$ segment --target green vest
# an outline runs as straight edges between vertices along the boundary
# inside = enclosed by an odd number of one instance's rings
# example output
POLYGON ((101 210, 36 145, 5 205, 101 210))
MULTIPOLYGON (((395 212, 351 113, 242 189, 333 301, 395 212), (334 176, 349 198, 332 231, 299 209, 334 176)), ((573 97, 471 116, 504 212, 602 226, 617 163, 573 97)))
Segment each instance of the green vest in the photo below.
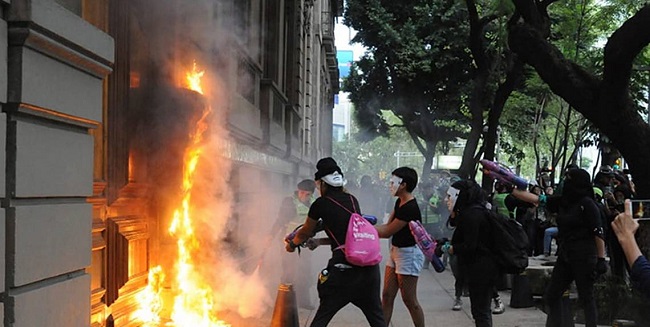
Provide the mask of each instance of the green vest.
MULTIPOLYGON (((292 197, 294 205, 296 209, 296 216, 288 222, 286 227, 287 231, 287 234, 292 232, 300 225, 304 223, 309 211, 309 207, 300 201, 296 195, 293 195, 292 197)), ((311 199, 310 202, 311 205, 311 199)))
MULTIPOLYGON (((309 210, 309 205, 306 205, 299 200, 297 196, 293 196, 293 200, 296 207, 297 216, 300 218, 301 222, 302 223, 308 214, 309 210)), ((310 204, 312 203, 311 199, 309 200, 310 204)))
POLYGON ((426 210, 424 210, 426 214, 423 218, 425 223, 439 223, 440 219, 440 215, 435 211, 437 210, 431 207, 432 205, 436 207, 436 208, 440 205, 441 205, 438 195, 434 194, 433 194, 430 198, 427 205, 426 206, 426 210))
POLYGON ((433 194, 429 200, 429 203, 434 206, 438 206, 439 204, 439 199, 438 195, 434 194, 434 196, 433 194))
POLYGON ((510 194, 508 193, 499 193, 493 196, 493 202, 494 210, 498 213, 503 214, 509 217, 514 217, 514 212, 510 212, 505 204, 505 198, 510 194))

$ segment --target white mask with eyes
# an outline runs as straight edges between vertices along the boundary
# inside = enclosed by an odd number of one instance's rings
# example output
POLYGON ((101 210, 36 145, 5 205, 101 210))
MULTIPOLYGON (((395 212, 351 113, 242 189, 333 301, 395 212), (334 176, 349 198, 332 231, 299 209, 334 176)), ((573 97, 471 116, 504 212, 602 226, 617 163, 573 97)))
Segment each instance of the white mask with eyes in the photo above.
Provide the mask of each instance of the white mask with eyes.
POLYGON ((446 197, 448 209, 451 213, 452 212, 456 203, 456 201, 460 192, 458 189, 451 187, 447 190, 447 199, 446 197))
POLYGON ((396 192, 397 192, 399 187, 402 182, 402 178, 392 175, 389 181, 389 184, 390 192, 392 196, 396 196, 396 192))

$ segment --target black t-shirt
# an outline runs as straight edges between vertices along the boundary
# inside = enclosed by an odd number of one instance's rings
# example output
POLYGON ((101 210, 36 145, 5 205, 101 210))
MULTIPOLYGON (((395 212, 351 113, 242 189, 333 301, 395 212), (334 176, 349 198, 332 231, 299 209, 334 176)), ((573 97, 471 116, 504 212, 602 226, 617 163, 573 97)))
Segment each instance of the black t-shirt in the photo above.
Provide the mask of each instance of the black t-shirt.
POLYGON ((326 195, 316 199, 311 206, 308 213, 308 217, 315 220, 322 219, 325 230, 328 236, 332 240, 331 248, 333 252, 332 257, 336 257, 344 260, 344 255, 343 251, 334 251, 338 246, 345 244, 346 234, 351 212, 360 212, 358 200, 350 194, 342 192, 337 190, 333 190, 326 195), (349 210, 349 212, 331 200, 330 198, 349 210))
POLYGON ((397 199, 394 206, 394 218, 403 221, 407 222, 407 225, 397 232, 392 236, 391 245, 398 247, 407 247, 414 246, 416 243, 408 225, 408 221, 421 221, 421 213, 419 207, 415 198, 413 198, 400 207, 400 200, 397 199))
POLYGON ((588 197, 584 197, 575 202, 564 206, 560 196, 548 196, 546 202, 546 206, 550 212, 557 212, 558 242, 562 250, 561 252, 568 251, 582 253, 596 254, 596 246, 594 238, 596 236, 595 231, 602 226, 601 221, 601 214, 594 200, 588 197))

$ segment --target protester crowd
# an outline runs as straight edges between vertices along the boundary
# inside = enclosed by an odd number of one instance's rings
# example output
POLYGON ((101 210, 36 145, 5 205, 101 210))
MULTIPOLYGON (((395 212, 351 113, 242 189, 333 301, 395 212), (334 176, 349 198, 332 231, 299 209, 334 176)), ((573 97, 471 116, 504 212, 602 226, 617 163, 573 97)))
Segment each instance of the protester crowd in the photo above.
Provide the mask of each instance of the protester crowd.
MULTIPOLYGON (((650 264, 641 253, 634 237, 638 224, 631 212, 639 210, 630 204, 635 197, 634 185, 630 177, 622 171, 604 165, 593 178, 586 170, 570 165, 562 173, 556 186, 547 178, 540 178, 524 187, 500 179, 495 182, 493 192, 487 192, 473 180, 460 178, 449 173, 418 184, 418 174, 410 167, 398 167, 391 173, 384 187, 365 174, 357 185, 345 179, 343 171, 333 158, 323 158, 318 162, 313 184, 302 181, 293 199, 286 199, 280 216, 290 215, 302 221, 302 226, 285 238, 286 250, 291 253, 308 243, 311 250, 320 244, 330 244, 332 257, 319 275, 317 287, 320 302, 311 326, 326 326, 338 311, 350 302, 359 307, 371 326, 388 326, 392 318, 393 304, 398 292, 410 314, 414 327, 425 326, 424 314, 417 298, 418 275, 427 263, 420 242, 409 227, 412 222, 423 223, 437 242, 436 253, 452 271, 455 278, 455 298, 449 309, 460 310, 463 296, 469 297, 472 316, 477 326, 492 326, 492 314, 501 314, 506 310, 496 289, 497 282, 503 275, 499 260, 495 256, 495 239, 487 211, 519 223, 527 235, 526 254, 536 260, 554 260, 553 272, 543 297, 548 326, 561 326, 568 314, 562 305, 562 296, 574 282, 587 327, 596 327, 598 318, 593 286, 599 276, 608 273, 624 278, 629 275, 633 283, 641 292, 650 296, 650 264), (382 283, 378 263, 356 265, 350 263, 345 241, 350 242, 348 224, 356 213, 374 217, 377 222, 373 230, 377 238, 390 238, 389 256, 384 258, 385 270, 382 283), (314 236, 320 229, 326 233, 326 238, 314 243, 314 236), (313 192, 314 186, 319 196, 313 202, 303 197, 313 192), (287 210, 293 203, 297 210, 287 210)), ((308 294, 298 294, 298 303, 308 294)))

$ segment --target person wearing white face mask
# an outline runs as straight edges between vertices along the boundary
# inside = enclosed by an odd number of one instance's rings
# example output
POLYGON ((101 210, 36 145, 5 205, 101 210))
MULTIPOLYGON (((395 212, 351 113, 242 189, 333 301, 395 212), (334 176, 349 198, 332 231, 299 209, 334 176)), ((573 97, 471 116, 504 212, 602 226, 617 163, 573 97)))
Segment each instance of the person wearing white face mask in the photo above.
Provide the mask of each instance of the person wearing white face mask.
POLYGON ((485 194, 479 185, 474 180, 461 180, 452 184, 448 192, 447 203, 451 217, 456 222, 456 228, 452 237, 451 247, 447 249, 449 253, 458 256, 458 267, 467 279, 467 283, 470 298, 471 312, 477 327, 492 327, 492 319, 491 304, 494 291, 494 287, 498 274, 498 267, 490 250, 493 240, 490 223, 486 214, 486 207, 487 203, 485 194))
POLYGON ((408 167, 401 167, 393 170, 389 185, 391 195, 398 198, 386 224, 377 226, 378 233, 380 238, 391 238, 390 256, 387 260, 384 278, 384 287, 382 293, 382 307, 387 324, 390 324, 394 303, 398 290, 400 290, 402 299, 410 314, 415 327, 425 327, 424 313, 417 299, 417 287, 418 277, 423 267, 424 261, 424 255, 418 247, 408 225, 410 220, 421 221, 421 212, 416 200, 412 193, 418 183, 418 176, 416 171, 408 167))
MULTIPOLYGON (((453 311, 461 311, 463 303, 461 296, 462 297, 464 293, 467 298, 468 292, 466 282, 465 274, 460 272, 460 268, 458 265, 458 257, 452 253, 448 252, 451 247, 450 245, 442 250, 447 252, 449 256, 449 262, 455 281, 454 285, 455 289, 455 299, 452 308, 453 311)), ((452 212, 459 192, 458 190, 450 187, 447 191, 444 200, 449 212, 452 212)), ((447 222, 448 228, 456 228, 456 221, 455 217, 450 215, 447 222)))
POLYGON ((317 310, 309 327, 326 327, 338 311, 350 303, 358 307, 363 313, 371 327, 386 327, 381 305, 380 292, 381 275, 378 264, 367 266, 354 266, 347 261, 343 248, 339 245, 339 241, 345 241, 351 212, 361 212, 357 198, 343 189, 346 182, 341 169, 333 158, 327 157, 319 160, 316 166, 317 170, 314 176, 315 183, 320 195, 311 205, 304 223, 293 238, 285 241, 285 249, 289 252, 294 252, 297 246, 313 235, 320 219, 326 232, 332 253, 326 268, 321 271, 317 285, 320 302, 317 310))

